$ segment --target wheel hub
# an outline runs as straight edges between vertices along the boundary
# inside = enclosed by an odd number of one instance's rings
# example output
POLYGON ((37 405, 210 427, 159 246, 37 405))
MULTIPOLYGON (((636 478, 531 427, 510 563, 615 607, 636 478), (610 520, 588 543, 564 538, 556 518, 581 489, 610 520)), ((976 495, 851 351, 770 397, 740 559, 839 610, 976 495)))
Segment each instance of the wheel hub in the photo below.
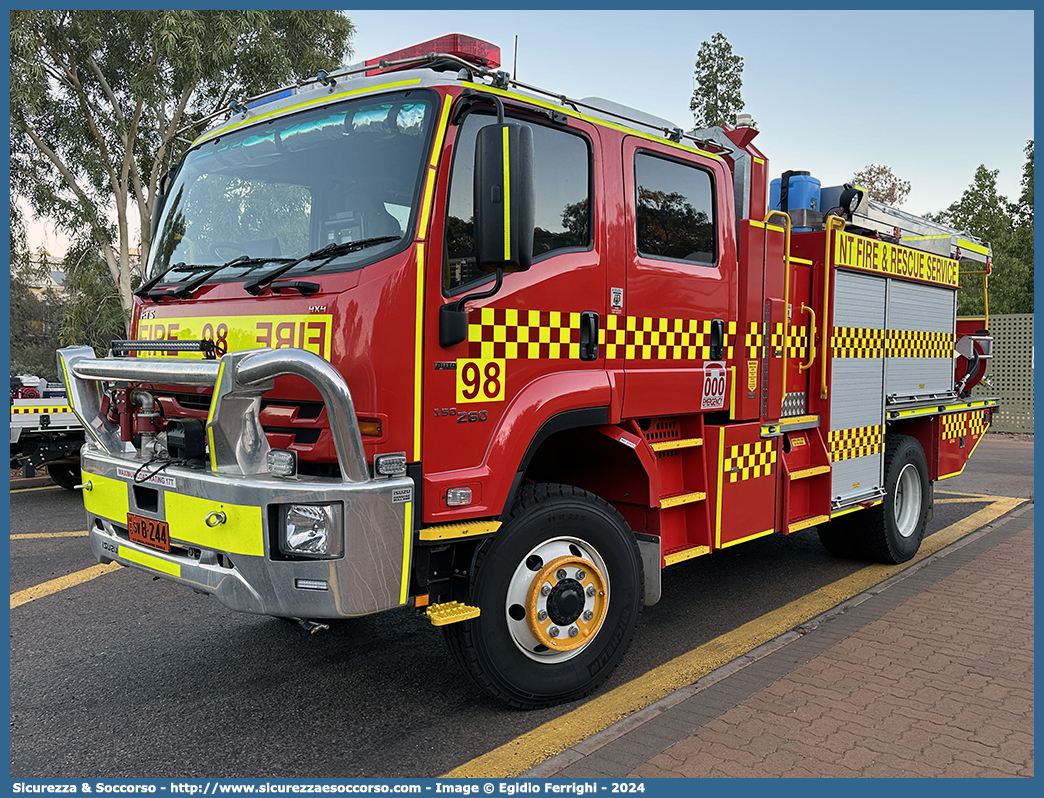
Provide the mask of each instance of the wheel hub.
POLYGON ((547 612, 553 623, 561 626, 570 624, 580 617, 584 609, 585 603, 584 585, 574 579, 568 578, 555 585, 547 599, 547 612))
POLYGON ((529 587, 526 604, 526 622, 531 632, 538 642, 552 651, 573 651, 587 644, 598 631, 604 619, 608 600, 605 578, 597 567, 589 560, 571 554, 554 558, 543 566, 533 577, 529 587))

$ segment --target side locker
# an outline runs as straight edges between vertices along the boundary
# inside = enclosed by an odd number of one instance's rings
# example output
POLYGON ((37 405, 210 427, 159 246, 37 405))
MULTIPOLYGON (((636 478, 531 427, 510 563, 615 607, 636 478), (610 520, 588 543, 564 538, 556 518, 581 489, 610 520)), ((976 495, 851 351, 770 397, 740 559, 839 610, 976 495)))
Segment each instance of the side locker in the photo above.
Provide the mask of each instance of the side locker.
POLYGON ((893 279, 888 280, 886 391, 890 401, 906 399, 925 399, 934 396, 949 396, 953 386, 953 352, 955 328, 955 291, 950 288, 893 279))
POLYGON ((707 425, 707 461, 711 478, 708 484, 713 502, 715 548, 723 548, 776 532, 777 526, 777 514, 779 454, 779 437, 762 438, 760 422, 723 426, 707 425))
POLYGON ((968 460, 990 425, 990 410, 982 409, 942 415, 934 418, 933 422, 937 431, 938 459, 938 480, 961 475, 968 460))
POLYGON ((832 484, 831 497, 834 510, 881 496, 883 492, 884 418, 884 357, 887 279, 836 270, 834 274, 834 311, 833 315, 829 446, 832 463, 832 484))

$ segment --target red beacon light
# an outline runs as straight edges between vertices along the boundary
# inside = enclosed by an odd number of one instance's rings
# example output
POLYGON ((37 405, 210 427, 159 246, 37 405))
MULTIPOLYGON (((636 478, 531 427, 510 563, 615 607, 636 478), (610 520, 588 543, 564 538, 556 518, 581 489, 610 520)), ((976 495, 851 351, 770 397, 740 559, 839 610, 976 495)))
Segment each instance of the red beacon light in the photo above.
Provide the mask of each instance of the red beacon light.
MULTIPOLYGON (((453 55, 469 63, 493 69, 499 68, 501 55, 499 46, 462 34, 448 34, 443 36, 364 61, 365 66, 377 66, 382 60, 388 62, 425 56, 431 53, 453 55)), ((412 68, 413 64, 382 69, 367 70, 366 75, 371 76, 387 72, 412 68)))

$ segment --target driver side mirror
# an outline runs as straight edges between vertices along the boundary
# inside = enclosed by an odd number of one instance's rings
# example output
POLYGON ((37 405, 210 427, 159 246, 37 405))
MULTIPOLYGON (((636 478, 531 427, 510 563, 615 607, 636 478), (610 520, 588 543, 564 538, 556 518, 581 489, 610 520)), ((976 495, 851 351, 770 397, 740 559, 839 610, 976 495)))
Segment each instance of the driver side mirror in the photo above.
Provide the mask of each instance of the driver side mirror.
POLYGON ((535 210, 534 150, 532 128, 519 124, 494 124, 479 129, 476 142, 474 177, 474 225, 476 265, 488 273, 500 268, 505 272, 527 271, 532 264, 535 210))

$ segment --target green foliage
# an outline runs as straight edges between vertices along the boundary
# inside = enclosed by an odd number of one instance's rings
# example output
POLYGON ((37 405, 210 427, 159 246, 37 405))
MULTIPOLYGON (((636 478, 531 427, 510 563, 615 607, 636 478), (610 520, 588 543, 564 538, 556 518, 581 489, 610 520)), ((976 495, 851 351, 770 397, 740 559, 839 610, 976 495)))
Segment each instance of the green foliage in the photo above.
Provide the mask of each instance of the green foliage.
POLYGON ((904 181, 897 177, 890 167, 883 165, 869 164, 853 176, 850 182, 867 190, 870 198, 890 206, 897 207, 901 205, 909 194, 911 189, 910 181, 904 181))
POLYGON ((150 222, 160 176, 201 129, 201 120, 230 101, 338 67, 349 54, 353 24, 339 11, 86 10, 23 10, 10 12, 12 193, 25 198, 38 216, 51 219, 73 237, 88 236, 105 263, 126 315, 130 310, 135 248, 144 262, 151 246, 150 222))
POLYGON ((690 110, 694 112, 696 128, 734 124, 736 112, 745 108, 741 95, 743 63, 743 58, 734 54, 731 45, 722 33, 716 32, 709 41, 702 42, 696 59, 694 72, 696 85, 690 103, 690 110))
POLYGON ((12 271, 10 282, 10 366, 12 374, 32 374, 54 382, 58 380, 55 350, 59 347, 59 330, 63 313, 63 304, 58 294, 50 290, 33 290, 28 281, 12 271))
POLYGON ((80 239, 69 248, 62 263, 66 276, 63 286, 67 296, 60 328, 60 346, 88 345, 93 347, 99 356, 104 356, 108 351, 111 340, 125 338, 125 317, 116 286, 108 272, 108 268, 89 239, 80 239))
MULTIPOLYGON (((990 314, 1033 312, 1033 217, 1032 196, 1033 174, 1033 144, 1031 140, 1025 149, 1027 157, 1022 180, 1023 190, 1017 203, 1011 203, 997 192, 996 180, 999 170, 989 170, 983 165, 978 166, 972 183, 959 199, 944 210, 929 217, 960 230, 966 231, 992 244, 993 272, 989 279, 990 314)), ((982 315, 984 308, 980 276, 970 275, 961 279, 963 289, 959 294, 959 315, 982 315)))

